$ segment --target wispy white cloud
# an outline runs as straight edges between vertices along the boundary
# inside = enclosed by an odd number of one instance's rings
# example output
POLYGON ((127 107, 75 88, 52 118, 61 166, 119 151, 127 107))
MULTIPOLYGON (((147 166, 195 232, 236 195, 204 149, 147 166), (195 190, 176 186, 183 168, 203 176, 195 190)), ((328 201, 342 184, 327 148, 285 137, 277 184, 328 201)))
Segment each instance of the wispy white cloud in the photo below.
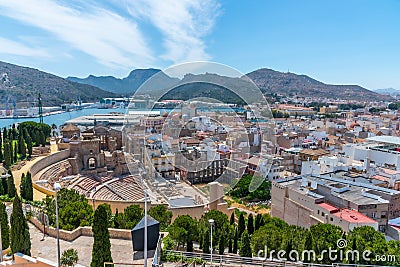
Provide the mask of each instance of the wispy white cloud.
MULTIPOLYGON (((0 0, 0 15, 6 16, 31 26, 37 27, 53 34, 59 39, 67 43, 72 47, 93 57, 102 64, 115 68, 128 69, 132 67, 138 67, 149 66, 155 61, 152 52, 135 22, 106 9, 95 5, 94 2, 86 3, 84 1, 74 2, 67 2, 69 5, 61 3, 55 0, 15 0, 11 1, 7 0, 0 0)), ((29 55, 29 49, 26 49, 24 54, 29 55)), ((1 45, 1 50, 4 50, 3 45, 1 45)), ((60 51, 61 54, 67 51, 60 51)))
POLYGON ((44 57, 49 57, 49 54, 43 50, 34 47, 30 47, 24 44, 15 41, 0 37, 0 54, 5 54, 21 56, 25 56, 44 57))
POLYGON ((131 15, 137 19, 145 19, 151 22, 163 35, 163 44, 166 50, 162 57, 163 59, 172 61, 174 63, 178 63, 195 60, 208 60, 212 57, 206 52, 206 44, 204 38, 209 34, 213 27, 216 19, 220 13, 220 5, 214 0, 164 0, 160 1, 156 0, 138 0, 136 1, 122 0, 127 7, 131 15))

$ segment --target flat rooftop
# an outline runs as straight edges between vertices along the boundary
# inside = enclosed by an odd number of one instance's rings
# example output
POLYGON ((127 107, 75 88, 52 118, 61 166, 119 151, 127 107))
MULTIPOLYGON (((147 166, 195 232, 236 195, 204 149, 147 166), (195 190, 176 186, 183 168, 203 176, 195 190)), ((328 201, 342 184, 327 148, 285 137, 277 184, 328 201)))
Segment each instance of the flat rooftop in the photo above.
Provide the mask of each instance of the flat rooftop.
POLYGON ((366 138, 367 141, 372 142, 384 143, 389 144, 400 145, 400 137, 392 136, 376 136, 372 137, 366 138))

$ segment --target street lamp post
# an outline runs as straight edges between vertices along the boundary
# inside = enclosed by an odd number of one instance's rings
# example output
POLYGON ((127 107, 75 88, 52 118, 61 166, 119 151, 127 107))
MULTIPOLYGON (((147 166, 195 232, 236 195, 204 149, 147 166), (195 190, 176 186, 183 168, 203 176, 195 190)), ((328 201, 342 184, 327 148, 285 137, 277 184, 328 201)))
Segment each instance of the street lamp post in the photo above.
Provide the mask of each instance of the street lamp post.
MULTIPOLYGON (((0 224, 0 262, 4 261, 3 260, 3 254, 2 243, 2 239, 1 230, 2 232, 1 225, 1 221, 0 224)), ((1 179, 6 178, 10 177, 11 175, 7 173, 8 174, 4 174, 0 176, 1 179)), ((1 183, 1 180, 0 181, 1 183)), ((7 218, 6 219, 7 221, 7 218)))
POLYGON ((59 223, 58 206, 58 197, 57 199, 58 192, 61 188, 61 185, 58 183, 54 183, 53 190, 54 188, 55 194, 56 214, 56 220, 57 238, 57 261, 58 265, 56 266, 60 267, 60 246, 59 229, 59 223))
POLYGON ((144 267, 147 267, 147 226, 147 193, 145 184, 144 179, 145 179, 144 174, 145 176, 146 172, 143 168, 139 168, 139 174, 140 172, 143 187, 144 197, 144 256, 144 267))
POLYGON ((214 221, 213 219, 209 219, 208 221, 210 225, 210 233, 211 231, 210 236, 210 267, 212 267, 213 255, 213 242, 212 244, 213 238, 213 231, 214 221))

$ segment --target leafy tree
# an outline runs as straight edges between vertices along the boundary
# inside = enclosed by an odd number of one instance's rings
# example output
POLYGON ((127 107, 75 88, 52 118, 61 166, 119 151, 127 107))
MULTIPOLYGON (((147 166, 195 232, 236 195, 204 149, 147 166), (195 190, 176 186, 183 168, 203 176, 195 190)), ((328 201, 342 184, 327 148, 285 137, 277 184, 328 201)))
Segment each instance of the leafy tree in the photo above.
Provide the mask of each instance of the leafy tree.
POLYGON ((30 251, 31 247, 30 236, 28 224, 26 219, 23 213, 21 199, 16 195, 13 202, 13 210, 11 216, 11 229, 10 233, 11 245, 11 249, 12 253, 20 252, 26 255, 31 255, 30 251))
POLYGON ((1 230, 2 244, 2 248, 3 250, 7 248, 8 248, 10 241, 10 230, 8 222, 8 216, 6 212, 6 207, 4 203, 0 203, 0 216, 1 230))
POLYGON ((390 103, 388 106, 389 109, 392 110, 398 110, 400 106, 400 102, 395 102, 397 103, 390 103))
MULTIPOLYGON (((80 194, 76 190, 63 188, 57 193, 58 198, 59 214, 59 224, 62 229, 66 229, 65 226, 69 229, 73 229, 82 226, 86 226, 90 225, 93 217, 93 212, 92 208, 88 203, 88 201, 85 196, 80 194)), ((55 201, 54 197, 47 196, 45 199, 46 213, 48 216, 50 225, 55 226, 56 221, 55 210, 55 201)))
POLYGON ((249 214, 248 219, 247 226, 247 230, 249 235, 252 235, 254 231, 254 225, 253 214, 249 214))
POLYGON ((241 243, 239 251, 239 255, 242 257, 252 257, 252 253, 251 249, 250 240, 249 234, 245 231, 243 234, 241 239, 241 243))
POLYGON ((311 226, 310 230, 311 232, 313 243, 313 249, 319 257, 321 263, 330 263, 329 255, 321 254, 323 250, 330 247, 335 249, 337 246, 337 241, 343 237, 343 230, 338 226, 333 225, 329 224, 320 224, 315 225, 311 226))
POLYGON ((371 261, 367 261, 360 257, 360 261, 354 263, 367 264, 380 264, 380 262, 375 261, 377 255, 385 255, 388 249, 384 234, 377 231, 372 227, 368 226, 363 226, 355 228, 349 232, 346 239, 348 244, 354 244, 354 248, 350 248, 360 251, 371 250, 372 254, 368 256, 373 260, 371 261))
POLYGON ((143 218, 144 214, 144 212, 142 208, 138 205, 131 205, 124 209, 124 217, 126 221, 126 227, 127 229, 131 229, 143 218))
MULTIPOLYGON (((265 180, 261 184, 257 189, 251 192, 249 190, 252 179, 253 181, 253 176, 247 174, 242 177, 235 186, 230 192, 230 195, 237 198, 245 198, 249 201, 262 201, 269 200, 270 198, 271 182, 265 180)), ((263 179, 259 177, 258 177, 255 179, 263 179)))
POLYGON ((197 227, 197 221, 188 215, 181 215, 176 218, 171 226, 170 225, 169 231, 171 238, 177 243, 178 247, 186 245, 187 249, 187 251, 192 251, 193 249, 193 241, 197 240, 198 236, 198 232, 196 231, 197 227))
MULTIPOLYGON (((93 215, 93 211, 91 206, 86 202, 82 202, 74 201, 76 202, 69 203, 61 209, 61 207, 59 211, 59 225, 61 229, 69 230, 73 230, 81 226, 89 226, 91 223, 91 218, 93 215)), ((108 224, 105 225, 108 227, 108 224)))
POLYGON ((227 215, 223 213, 220 211, 214 210, 212 210, 203 215, 199 222, 199 234, 203 236, 207 234, 209 239, 210 230, 210 225, 209 220, 212 219, 214 220, 213 235, 213 241, 214 239, 213 245, 217 244, 221 236, 221 235, 226 236, 226 235, 230 230, 230 226, 227 215))
POLYGON ((238 236, 242 236, 242 235, 246 228, 245 221, 243 213, 240 213, 238 221, 238 236))
POLYGON ((285 231, 288 226, 284 227, 279 227, 272 223, 267 223, 267 224, 259 228, 259 230, 258 230, 253 233, 251 241, 253 249, 256 252, 262 250, 267 246, 269 251, 273 250, 278 251, 281 249, 281 245, 285 234, 285 231))
POLYGON ((387 252, 388 255, 393 255, 395 256, 395 260, 391 262, 387 262, 386 264, 396 266, 400 266, 400 241, 398 240, 390 240, 387 244, 388 249, 387 252))
POLYGON ((92 231, 93 231, 93 239, 94 239, 93 243, 91 267, 99 267, 104 265, 104 262, 112 262, 110 236, 108 228, 108 224, 107 211, 104 205, 99 205, 96 210, 94 216, 92 231))
POLYGON ((7 180, 8 195, 11 199, 12 198, 16 196, 16 190, 14 182, 14 180, 11 170, 8 171, 9 177, 8 176, 7 180))
POLYGON ((158 205, 150 208, 148 212, 150 216, 157 220, 160 224, 160 228, 163 230, 167 229, 167 228, 171 223, 172 216, 172 212, 170 211, 168 211, 167 206, 163 205, 158 205))
POLYGON ((61 256, 60 262, 62 266, 74 266, 78 261, 78 253, 76 249, 68 249, 63 252, 61 256))

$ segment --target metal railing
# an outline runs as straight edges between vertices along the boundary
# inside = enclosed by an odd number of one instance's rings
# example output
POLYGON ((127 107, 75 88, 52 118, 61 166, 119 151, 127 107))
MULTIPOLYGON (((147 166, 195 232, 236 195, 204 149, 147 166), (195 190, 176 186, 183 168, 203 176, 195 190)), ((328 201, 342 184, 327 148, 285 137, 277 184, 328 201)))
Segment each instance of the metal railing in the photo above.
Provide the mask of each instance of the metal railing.
POLYGON ((160 234, 158 239, 157 246, 155 250, 155 251, 152 263, 152 267, 157 267, 162 266, 161 261, 162 238, 162 235, 160 234))
MULTIPOLYGON (((227 266, 231 267, 248 266, 276 267, 374 267, 379 265, 355 264, 347 264, 337 263, 327 264, 307 263, 265 259, 242 257, 235 255, 221 255, 213 254, 212 260, 213 260, 212 264, 216 267, 218 266, 222 267, 227 266)), ((169 256, 175 256, 181 259, 177 266, 210 266, 211 254, 191 252, 176 251, 170 250, 166 250, 162 252, 169 256), (200 259, 204 262, 201 264, 194 264, 196 259, 200 259)))

